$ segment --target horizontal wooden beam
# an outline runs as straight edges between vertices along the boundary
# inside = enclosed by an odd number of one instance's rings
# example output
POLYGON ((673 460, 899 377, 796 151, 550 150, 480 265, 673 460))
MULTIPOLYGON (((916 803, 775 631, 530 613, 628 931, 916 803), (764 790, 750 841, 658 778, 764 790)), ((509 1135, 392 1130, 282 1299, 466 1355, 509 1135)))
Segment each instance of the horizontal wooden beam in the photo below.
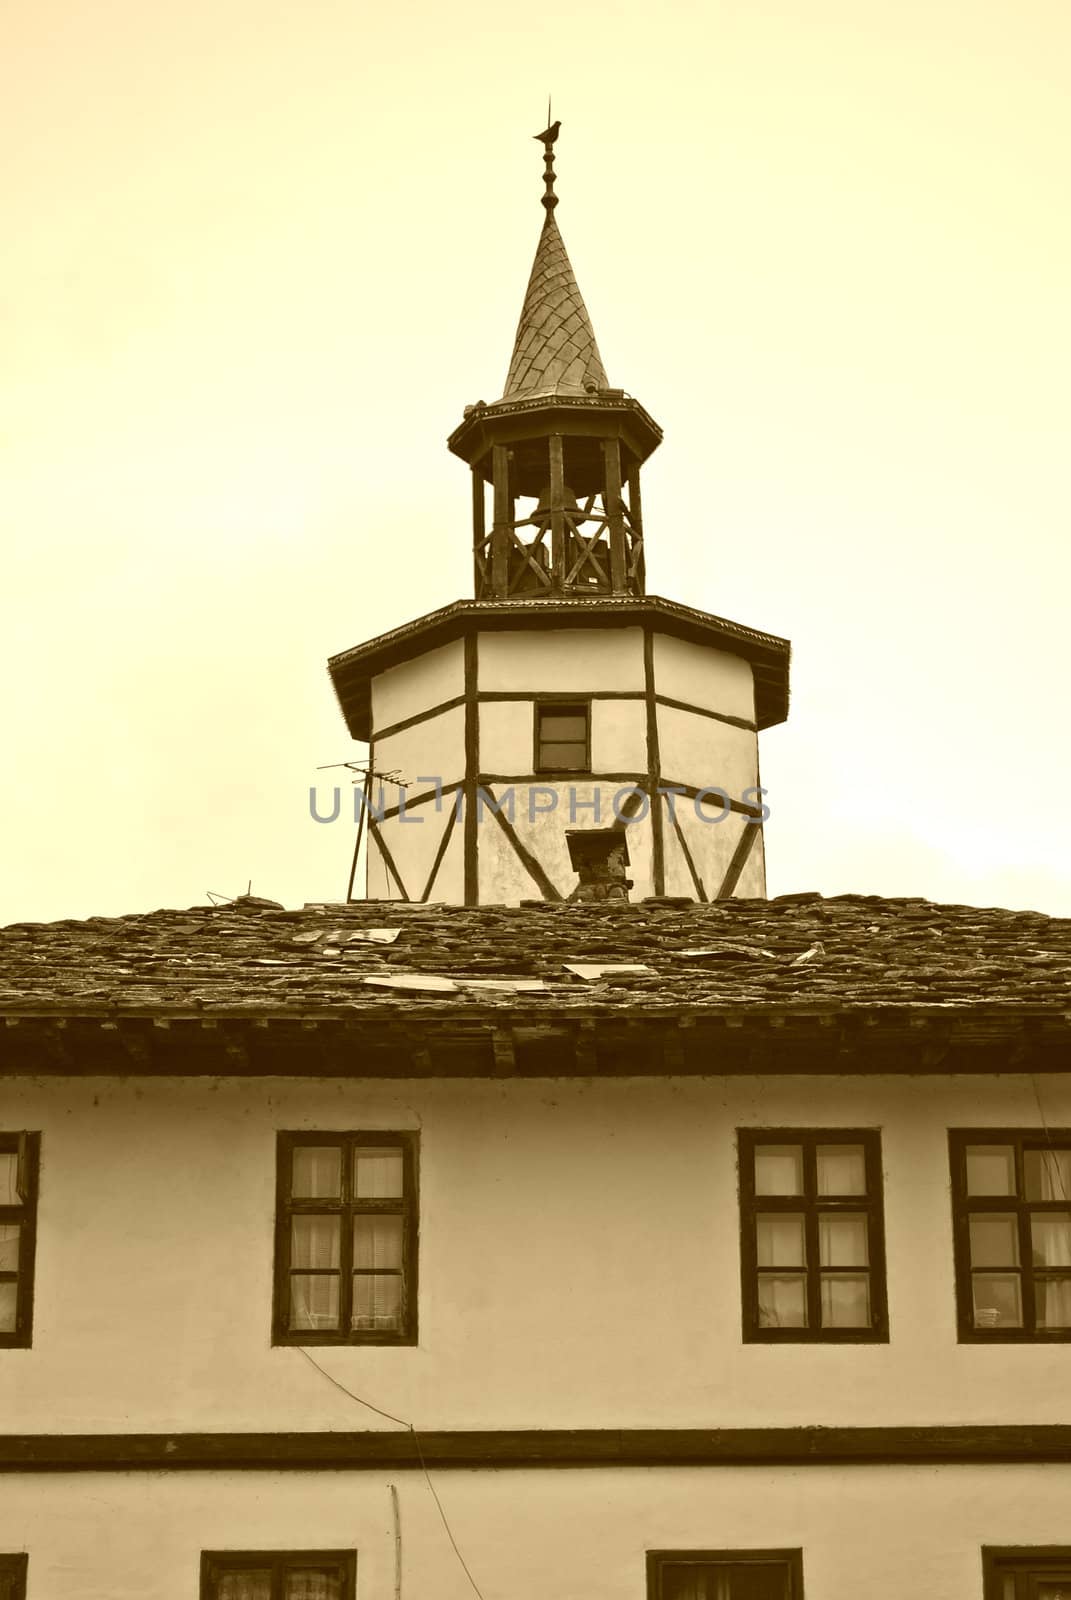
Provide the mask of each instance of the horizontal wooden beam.
POLYGON ((416 1436, 410 1431, 33 1435, 0 1435, 0 1473, 158 1470, 420 1470, 422 1462, 437 1469, 727 1467, 917 1464, 925 1466, 1012 1463, 1071 1464, 1071 1425, 683 1429, 430 1431, 416 1436))

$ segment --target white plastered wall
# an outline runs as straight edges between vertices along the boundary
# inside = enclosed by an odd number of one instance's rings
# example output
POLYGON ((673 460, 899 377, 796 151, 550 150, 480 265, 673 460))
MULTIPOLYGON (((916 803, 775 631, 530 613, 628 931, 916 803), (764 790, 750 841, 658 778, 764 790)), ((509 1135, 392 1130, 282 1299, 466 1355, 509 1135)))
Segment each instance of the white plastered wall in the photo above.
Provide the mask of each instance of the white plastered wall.
MULTIPOLYGON (((0 1409, 4 1432, 291 1430, 360 1426, 296 1350, 270 1345, 276 1131, 407 1129, 421 1132, 420 1344, 414 1348, 329 1347, 318 1355, 340 1381, 426 1428, 631 1427, 1071 1423, 1066 1345, 961 1346, 956 1339, 947 1145, 948 1126, 1038 1126, 1038 1105, 1029 1078, 843 1077, 488 1081, 11 1079, 2 1082, 0 1125, 42 1131, 34 1348, 1 1352, 0 1409), (742 1343, 735 1129, 779 1125, 880 1128, 883 1142, 891 1342, 884 1345, 767 1345, 742 1343)), ((1046 1077, 1039 1086, 1050 1126, 1071 1126, 1071 1077, 1046 1077)))
MULTIPOLYGON (((887 1466, 719 1469, 435 1471, 431 1474, 455 1540, 482 1594, 497 1600, 547 1600, 548 1596, 584 1595, 587 1600, 646 1600, 646 1550, 800 1548, 806 1594, 814 1600, 982 1600, 982 1546, 1070 1544, 1071 1467, 1017 1465, 916 1467, 887 1466)), ((451 1546, 426 1481, 417 1471, 363 1472, 201 1472, 7 1477, 0 1503, 0 1549, 29 1550, 29 1595, 36 1600, 195 1600, 203 1549, 356 1549, 359 1600, 389 1600, 394 1593, 395 1551, 390 1485, 398 1488, 404 1595, 463 1600, 473 1593, 451 1546)), ((346 1411, 336 1426, 363 1427, 346 1411)))
POLYGON ((384 672, 372 680, 371 691, 373 730, 388 727, 425 712, 434 706, 462 695, 464 691, 464 649, 462 641, 457 640, 416 657, 384 672))
POLYGON ((602 690, 642 690, 644 686, 643 635, 639 628, 606 628, 480 633, 478 641, 478 684, 480 691, 584 694, 602 690))

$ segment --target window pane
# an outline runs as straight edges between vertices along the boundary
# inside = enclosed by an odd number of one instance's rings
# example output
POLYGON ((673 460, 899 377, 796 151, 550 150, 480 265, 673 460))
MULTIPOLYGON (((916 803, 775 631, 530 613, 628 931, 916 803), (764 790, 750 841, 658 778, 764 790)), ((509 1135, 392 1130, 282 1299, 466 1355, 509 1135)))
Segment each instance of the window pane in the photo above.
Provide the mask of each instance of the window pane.
POLYGON ((17 1309, 17 1285, 13 1282, 0 1282, 0 1333, 10 1333, 16 1331, 17 1309))
POLYGON ((341 1600, 341 1579, 337 1571, 329 1571, 322 1569, 295 1569, 287 1572, 284 1579, 284 1600, 341 1600))
POLYGON ((1014 1266, 1019 1265, 1018 1220, 1016 1214, 996 1213, 972 1213, 969 1218, 971 1263, 973 1267, 1014 1266))
POLYGON ((1071 1149, 1054 1150, 1028 1150, 1024 1152, 1024 1177, 1026 1197, 1031 1200, 1051 1201, 1056 1200, 1071 1201, 1071 1149))
POLYGON ((807 1325, 806 1288, 806 1278, 802 1275, 779 1275, 761 1272, 758 1277, 758 1303, 760 1327, 803 1327, 807 1325))
POLYGON ((828 1267, 865 1266, 869 1265, 866 1215, 859 1214, 832 1215, 819 1215, 820 1265, 828 1267))
POLYGON ((219 1600, 271 1600, 271 1575, 270 1570, 259 1569, 226 1572, 219 1576, 215 1593, 219 1600))
POLYGON ((587 735, 587 719, 583 714, 561 713, 542 713, 540 721, 540 736, 543 741, 555 741, 585 744, 587 735))
POLYGON ((289 1324, 292 1329, 328 1330, 337 1328, 339 1320, 339 1277, 335 1275, 316 1276, 303 1274, 292 1274, 290 1282, 291 1303, 289 1324))
POLYGON ((725 1591, 708 1590, 707 1600, 722 1600, 723 1593, 730 1600, 787 1600, 787 1583, 783 1563, 734 1563, 729 1570, 729 1584, 725 1591))
POLYGON ((1032 1250, 1032 1259, 1035 1266, 1054 1268, 1071 1268, 1071 1213, 1061 1212, 1044 1214, 1033 1214, 1031 1218, 1032 1250))
POLYGON ((367 1215, 355 1214, 353 1221, 353 1268, 402 1268, 403 1218, 393 1215, 367 1215))
POLYGON ((967 1193, 973 1195, 1011 1195, 1016 1192, 1015 1177, 1014 1148, 1009 1145, 978 1145, 966 1147, 966 1169, 967 1193))
POLYGON ((583 744, 540 741, 540 767, 567 770, 586 770, 586 748, 583 744))
POLYGON ((338 1146, 307 1146, 293 1149, 292 1172, 292 1196, 299 1198, 336 1198, 340 1197, 341 1152, 338 1146))
POLYGON ((866 1194, 866 1173, 864 1149, 859 1145, 821 1145, 817 1147, 817 1193, 823 1196, 860 1195, 866 1194))
POLYGON ((324 1269, 335 1268, 340 1265, 340 1218, 336 1215, 294 1215, 292 1221, 291 1266, 324 1269))
POLYGON ((1018 1274, 975 1273, 972 1279, 974 1314, 974 1324, 975 1328, 1022 1327, 1022 1314, 1020 1280, 1018 1274))
POLYGON ((662 1600, 732 1600, 729 1567, 681 1563, 664 1566, 663 1571, 662 1600))
POLYGON ((869 1274, 847 1275, 835 1275, 823 1274, 821 1281, 821 1320, 824 1327, 871 1327, 869 1274))
POLYGON ((400 1330, 402 1307, 402 1279, 400 1275, 353 1275, 353 1292, 352 1326, 356 1329, 400 1330))
POLYGON ((1071 1328, 1071 1277, 1060 1277, 1035 1280, 1035 1297, 1038 1328, 1071 1328))
POLYGON ((394 1148, 373 1146, 357 1148, 354 1155, 354 1193, 359 1198, 401 1198, 403 1194, 404 1174, 402 1151, 394 1148))
POLYGON ((803 1191, 803 1175, 802 1148, 797 1145, 759 1145, 754 1150, 755 1191, 757 1195, 801 1195, 803 1191))
POLYGON ((0 1223, 0 1272, 14 1272, 18 1270, 20 1226, 16 1224, 10 1224, 0 1223))
POLYGON ((782 1267, 801 1266, 805 1264, 804 1218, 800 1214, 763 1213, 756 1216, 756 1234, 757 1264, 761 1267, 782 1267))
POLYGON ((21 1200, 17 1190, 17 1177, 18 1161, 16 1152, 0 1152, 0 1205, 17 1205, 21 1200))

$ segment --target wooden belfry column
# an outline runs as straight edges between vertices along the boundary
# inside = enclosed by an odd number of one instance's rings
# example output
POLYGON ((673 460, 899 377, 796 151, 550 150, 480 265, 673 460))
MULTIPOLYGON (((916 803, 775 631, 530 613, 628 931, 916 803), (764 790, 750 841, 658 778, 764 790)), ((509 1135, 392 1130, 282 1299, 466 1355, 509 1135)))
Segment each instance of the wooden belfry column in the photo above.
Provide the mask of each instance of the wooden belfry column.
POLYGON ((466 406, 463 424, 450 436, 449 447, 472 468, 474 582, 477 599, 525 602, 644 594, 644 568, 639 476, 642 465, 661 440, 661 430, 636 400, 609 384, 590 320, 556 221, 554 150, 561 124, 554 122, 537 137, 544 150, 544 220, 521 313, 504 391, 497 401, 466 406))

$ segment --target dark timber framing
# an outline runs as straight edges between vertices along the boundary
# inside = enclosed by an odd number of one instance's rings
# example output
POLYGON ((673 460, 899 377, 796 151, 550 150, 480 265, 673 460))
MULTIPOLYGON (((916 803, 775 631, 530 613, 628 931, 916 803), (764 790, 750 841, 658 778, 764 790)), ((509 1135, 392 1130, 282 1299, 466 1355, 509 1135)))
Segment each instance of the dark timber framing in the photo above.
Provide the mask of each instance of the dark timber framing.
MULTIPOLYGON (((1047 1272, 1032 1262, 1031 1215, 1071 1213, 1071 1194, 1047 1201, 1027 1198, 1024 1169, 1026 1152, 1048 1153, 1056 1148, 1071 1149, 1071 1128, 1056 1129, 991 1127, 949 1130, 958 1339, 962 1343, 1071 1343, 1071 1327, 1043 1328, 1037 1327, 1036 1288, 1047 1272), (992 1266, 981 1269, 1000 1276, 1018 1274, 1020 1280, 1023 1327, 974 1327, 969 1214, 1013 1215, 1016 1219, 1019 1265, 992 1266), (1015 1195, 968 1195, 966 1177, 966 1147, 975 1146, 1010 1146, 1014 1153, 1015 1195)), ((1050 1269, 1049 1276, 1065 1278, 1071 1276, 1071 1267, 1050 1269)))
POLYGON ((13 1163, 16 1179, 15 1203, 11 1204, 0 1203, 0 1225, 18 1226, 19 1234, 15 1268, 0 1271, 0 1285, 15 1284, 15 1327, 7 1331, 0 1330, 0 1348, 28 1348, 32 1341, 40 1140, 40 1133, 0 1133, 0 1154, 14 1159, 13 1163))
POLYGON ((531 1430, 431 1431, 415 1436, 409 1429, 235 1433, 0 1435, 0 1472, 37 1472, 158 1470, 421 1470, 421 1458, 432 1469, 612 1468, 870 1465, 1071 1464, 1071 1424, 828 1428, 531 1430))
MULTIPOLYGON (((411 1131, 280 1131, 277 1138, 275 1261, 271 1341, 276 1345, 412 1345, 418 1342, 418 1262, 419 1246, 418 1135, 411 1131), (355 1216, 401 1215, 403 1246, 401 1276, 402 1325, 399 1331, 351 1328, 353 1276, 362 1272, 353 1266, 353 1225, 355 1216), (339 1277, 339 1315, 336 1329, 291 1328, 289 1319, 292 1219, 298 1215, 337 1216, 339 1220, 339 1263, 337 1269, 325 1268, 318 1274, 339 1277), (403 1196, 376 1200, 354 1194, 353 1176, 354 1153, 359 1147, 399 1149, 403 1159, 403 1196), (340 1148, 341 1189, 337 1197, 293 1197, 291 1190, 292 1157, 296 1147, 340 1148)), ((297 1270, 306 1275, 318 1269, 303 1266, 297 1270)))
MULTIPOLYGON (((669 1600, 664 1581, 667 1568, 701 1566, 722 1569, 762 1566, 775 1568, 783 1581, 782 1600, 803 1600, 802 1550, 798 1548, 783 1549, 705 1550, 648 1550, 646 1558, 647 1600, 669 1600)), ((735 1600, 736 1589, 730 1587, 730 1600, 735 1600)))
POLYGON ((473 906, 479 902, 478 821, 476 802, 480 761, 478 687, 478 639, 475 633, 466 634, 464 642, 465 726, 465 760, 463 830, 463 844, 464 904, 473 906))
POLYGON ((646 706, 647 782, 650 799, 650 817, 652 840, 652 886, 655 895, 665 895, 664 798, 657 793, 661 770, 657 708, 655 698, 654 653, 654 631, 646 625, 643 631, 643 654, 646 706))
POLYGON ((340 1580, 340 1600, 354 1600, 356 1579, 356 1552, 352 1550, 323 1550, 268 1551, 248 1551, 202 1552, 200 1569, 200 1600, 219 1600, 220 1580, 228 1574, 256 1570, 270 1573, 271 1600, 285 1600, 284 1580, 289 1571, 313 1569, 328 1573, 340 1580))
POLYGON ((888 1343, 889 1331, 884 1240, 882 1171, 880 1134, 872 1129, 738 1128, 743 1338, 748 1343, 888 1343), (821 1216, 860 1215, 867 1217, 867 1263, 859 1269, 868 1275, 871 1322, 867 1327, 823 1326, 821 1314, 821 1279, 841 1271, 856 1276, 850 1267, 823 1266, 820 1259, 819 1226, 821 1216), (760 1322, 758 1299, 759 1266, 756 1245, 756 1219, 758 1215, 801 1215, 804 1220, 804 1263, 775 1263, 766 1269, 784 1275, 801 1275, 805 1279, 807 1326, 768 1327, 760 1322), (863 1147, 867 1193, 861 1195, 835 1196, 818 1194, 817 1147, 840 1144, 863 1147), (802 1154, 802 1194, 757 1194, 755 1190, 755 1154, 765 1146, 800 1146, 802 1154))
POLYGON ((105 1000, 6 1016, 0 1035, 0 1072, 11 1075, 79 1077, 115 1073, 150 1076, 362 1077, 380 1079, 500 1076, 495 1040, 508 1036, 517 1077, 588 1076, 594 1065, 601 1076, 748 1076, 756 1074, 919 1075, 1066 1073, 1071 1032, 1064 1007, 995 1004, 874 1006, 817 1000, 766 1005, 653 1003, 623 1016, 619 1002, 578 996, 565 1005, 544 992, 530 1001, 503 1002, 490 1017, 486 1005, 461 993, 444 997, 390 997, 355 980, 352 1002, 282 1004, 265 994, 260 1013, 221 1006, 209 1013, 195 1005, 152 1000, 117 1010, 105 1000))

